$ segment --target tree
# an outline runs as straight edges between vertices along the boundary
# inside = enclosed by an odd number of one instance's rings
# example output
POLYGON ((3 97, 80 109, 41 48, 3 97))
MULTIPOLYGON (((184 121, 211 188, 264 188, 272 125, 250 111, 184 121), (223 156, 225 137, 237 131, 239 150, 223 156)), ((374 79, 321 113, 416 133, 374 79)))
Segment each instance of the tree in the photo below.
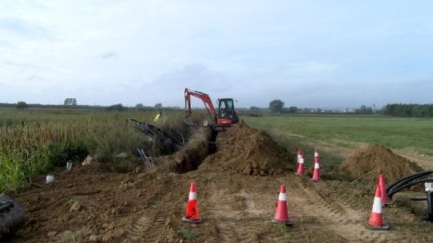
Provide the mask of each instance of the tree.
POLYGON ((373 109, 370 107, 364 106, 366 105, 361 105, 360 109, 356 109, 355 112, 356 113, 367 114, 371 114, 373 113, 373 109))
POLYGON ((294 106, 290 106, 288 110, 289 113, 297 113, 298 108, 294 106))
POLYGON ((284 106, 284 102, 278 99, 276 100, 274 100, 270 102, 269 107, 269 108, 272 112, 277 113, 281 112, 284 106))
POLYGON ((17 109, 24 109, 28 108, 28 107, 27 103, 23 101, 19 101, 16 106, 17 109))
POLYGON ((156 103, 155 106, 156 109, 161 109, 162 107, 162 103, 156 103))
POLYGON ((66 98, 64 102, 64 105, 67 106, 77 106, 77 102, 76 98, 66 98))
POLYGON ((116 104, 106 107, 106 110, 111 111, 123 111, 127 109, 128 108, 126 108, 120 103, 118 104, 116 104))

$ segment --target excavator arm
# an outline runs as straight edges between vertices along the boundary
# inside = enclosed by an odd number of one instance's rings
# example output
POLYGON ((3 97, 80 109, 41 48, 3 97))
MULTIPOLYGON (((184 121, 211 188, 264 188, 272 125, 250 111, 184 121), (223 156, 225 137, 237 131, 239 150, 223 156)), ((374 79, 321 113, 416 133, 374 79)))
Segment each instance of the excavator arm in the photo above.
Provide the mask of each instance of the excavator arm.
POLYGON ((212 121, 215 122, 217 118, 217 115, 214 107, 210 98, 208 94, 202 92, 196 91, 191 90, 187 88, 186 87, 184 93, 185 99, 185 103, 186 111, 188 116, 191 116, 191 96, 198 98, 202 100, 207 110, 212 121))

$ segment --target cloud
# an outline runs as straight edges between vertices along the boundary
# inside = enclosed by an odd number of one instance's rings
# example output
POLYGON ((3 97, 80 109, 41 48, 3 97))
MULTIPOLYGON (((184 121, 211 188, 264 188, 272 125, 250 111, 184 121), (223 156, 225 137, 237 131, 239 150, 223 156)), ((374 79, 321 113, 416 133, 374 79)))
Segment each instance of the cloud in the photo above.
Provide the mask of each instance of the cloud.
POLYGON ((44 27, 33 22, 31 22, 21 18, 11 17, 0 17, 0 30, 4 31, 8 34, 26 38, 30 39, 41 39, 50 36, 49 30, 44 27))
POLYGON ((306 62, 302 63, 291 63, 287 66, 289 71, 302 72, 323 72, 332 71, 338 68, 339 66, 338 64, 319 62, 306 62))
POLYGON ((100 58, 105 59, 112 58, 116 58, 116 59, 118 58, 118 54, 114 52, 105 52, 107 53, 103 53, 100 57, 100 58))
POLYGON ((29 81, 38 80, 42 79, 42 77, 36 74, 34 74, 32 75, 27 78, 29 81))
POLYGON ((26 69, 30 68, 31 69, 36 69, 40 68, 39 66, 30 64, 16 62, 14 61, 5 61, 4 64, 9 66, 22 68, 26 69))

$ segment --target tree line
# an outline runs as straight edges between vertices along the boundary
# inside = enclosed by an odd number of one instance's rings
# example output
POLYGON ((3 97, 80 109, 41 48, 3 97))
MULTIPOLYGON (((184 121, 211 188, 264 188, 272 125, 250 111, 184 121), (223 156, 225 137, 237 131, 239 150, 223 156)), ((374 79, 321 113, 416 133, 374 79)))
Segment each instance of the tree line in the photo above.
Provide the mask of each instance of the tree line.
MULTIPOLYGON (((0 103, 0 107, 9 108, 25 109, 30 108, 63 108, 68 107, 76 109, 86 109, 114 111, 139 110, 145 111, 166 110, 166 111, 173 110, 180 110, 180 107, 163 107, 161 103, 158 103, 153 106, 146 106, 140 103, 133 107, 127 107, 120 104, 116 104, 108 106, 101 106, 79 105, 78 106, 76 98, 66 98, 63 105, 52 105, 32 104, 28 104, 24 101, 20 101, 14 104, 8 103, 0 103)), ((409 117, 433 117, 433 104, 395 104, 388 104, 379 110, 376 110, 374 105, 370 107, 363 105, 360 108, 355 110, 354 113, 367 114, 372 114, 377 113, 390 116, 409 117)), ((294 106, 284 107, 284 102, 278 98, 270 102, 268 109, 273 113, 295 113, 305 111, 307 108, 303 110, 294 106)), ((256 106, 251 106, 250 110, 256 112, 260 112, 262 109, 256 106)), ((315 112, 321 112, 321 109, 316 109, 315 112)))
MULTIPOLYGON (((359 109, 355 109, 353 113, 364 114, 375 114, 375 113, 392 116, 407 117, 433 117, 433 104, 395 104, 388 104, 381 109, 376 111, 375 105, 369 107, 362 105, 359 109)), ((272 100, 269 104, 269 111, 276 113, 296 113, 300 110, 296 107, 292 106, 288 108, 284 108, 284 103, 280 100, 272 100)), ((251 110, 255 109, 256 111, 257 107, 251 107, 251 110)), ((315 111, 320 113, 320 108, 315 111)))
POLYGON ((184 109, 179 107, 172 107, 168 106, 164 107, 161 103, 158 103, 153 106, 146 106, 140 103, 132 107, 128 106, 124 106, 124 105, 120 103, 106 106, 94 105, 78 105, 76 98, 68 98, 64 100, 64 104, 57 104, 59 105, 51 104, 29 104, 24 101, 19 101, 16 103, 0 103, 0 108, 15 108, 21 110, 32 108, 45 109, 64 109, 85 110, 118 111, 140 110, 141 111, 162 111, 160 110, 169 111, 175 111, 184 109))
POLYGON ((387 104, 382 111, 382 115, 386 115, 404 117, 433 117, 433 104, 387 104))

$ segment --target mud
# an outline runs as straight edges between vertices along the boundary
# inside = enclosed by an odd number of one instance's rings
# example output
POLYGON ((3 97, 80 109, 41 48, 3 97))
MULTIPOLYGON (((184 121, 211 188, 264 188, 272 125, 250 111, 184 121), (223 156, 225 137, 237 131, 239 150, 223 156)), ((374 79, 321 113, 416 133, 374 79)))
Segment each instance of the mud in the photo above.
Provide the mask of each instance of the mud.
POLYGON ((391 183, 402 177, 418 172, 423 171, 423 169, 415 163, 394 153, 388 148, 382 145, 374 144, 370 144, 356 151, 341 164, 340 169, 349 175, 353 180, 357 180, 364 183, 375 185, 378 181, 378 174, 382 172, 387 182, 391 183))

